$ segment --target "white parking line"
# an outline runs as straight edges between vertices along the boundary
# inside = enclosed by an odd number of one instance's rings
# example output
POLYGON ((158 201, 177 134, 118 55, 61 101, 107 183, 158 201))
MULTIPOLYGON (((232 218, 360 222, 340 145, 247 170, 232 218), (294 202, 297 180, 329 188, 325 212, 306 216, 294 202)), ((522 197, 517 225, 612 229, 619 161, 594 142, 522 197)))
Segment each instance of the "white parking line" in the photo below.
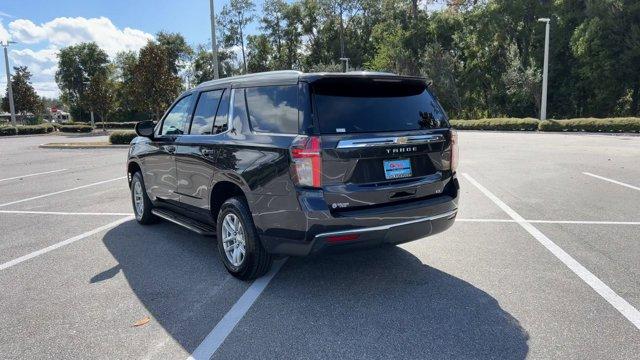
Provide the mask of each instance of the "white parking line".
POLYGON ((265 289, 269 283, 278 272, 287 259, 285 259, 274 263, 270 271, 264 276, 255 280, 251 285, 232 307, 227 313, 188 358, 188 360, 209 360, 222 344, 226 338, 244 316, 253 304, 265 289))
POLYGON ((632 323, 636 328, 640 329, 640 312, 587 269, 526 220, 482 185, 466 173, 461 174, 476 187, 529 233, 572 271, 632 323))
POLYGON ((23 178, 36 176, 41 175, 54 173, 59 172, 65 171, 68 169, 58 169, 60 170, 56 170, 44 172, 30 174, 19 176, 8 178, 0 179, 0 182, 23 178))
POLYGON ((18 200, 11 202, 0 204, 0 207, 8 206, 11 205, 24 202, 38 199, 59 194, 77 190, 106 183, 123 179, 125 179, 124 175, 123 177, 120 177, 103 181, 98 182, 80 186, 73 188, 59 191, 41 195, 24 199, 18 200))
POLYGON ((587 172, 583 172, 583 174, 596 178, 613 183, 619 185, 636 190, 640 191, 640 187, 638 187, 628 184, 615 180, 598 175, 587 172))
MULTIPOLYGON (((640 225, 640 221, 636 222, 632 221, 600 221, 578 220, 525 220, 526 222, 531 223, 556 224, 572 224, 595 225, 640 225)), ((458 218, 454 221, 459 222, 471 222, 494 223, 517 223, 517 221, 512 219, 491 219, 469 218, 458 218)))
POLYGON ((555 224, 572 224, 593 225, 640 225, 640 222, 626 221, 583 221, 561 220, 526 220, 527 222, 532 223, 555 224))
POLYGON ((39 250, 33 252, 7 262, 0 264, 0 271, 1 271, 33 258, 70 244, 83 239, 100 232, 109 229, 134 218, 133 216, 128 216, 84 233, 60 242, 39 250))
POLYGON ((26 214, 49 215, 53 215, 76 216, 132 216, 134 213, 109 213, 81 212, 64 212, 42 211, 32 211, 10 210, 0 210, 0 213, 11 214, 26 214))

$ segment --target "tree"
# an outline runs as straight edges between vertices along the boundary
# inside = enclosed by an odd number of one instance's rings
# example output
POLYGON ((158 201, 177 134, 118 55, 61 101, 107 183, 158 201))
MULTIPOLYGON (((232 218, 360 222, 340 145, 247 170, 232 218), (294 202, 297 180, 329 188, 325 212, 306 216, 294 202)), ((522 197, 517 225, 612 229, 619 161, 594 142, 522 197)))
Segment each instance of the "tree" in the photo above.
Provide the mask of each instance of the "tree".
POLYGON ((271 49, 269 65, 269 68, 274 70, 300 68, 301 66, 301 60, 300 55, 303 43, 303 33, 305 24, 303 10, 305 5, 296 2, 289 4, 283 0, 267 0, 263 5, 263 17, 260 19, 261 23, 261 28, 264 32, 266 43, 271 49))
POLYGON ((58 69, 55 76, 55 80, 62 93, 62 101, 69 106, 71 112, 81 117, 84 110, 89 108, 88 100, 86 96, 86 89, 96 75, 106 71, 106 68, 109 63, 108 56, 104 51, 100 49, 96 43, 93 42, 89 43, 83 43, 61 49, 58 55, 58 69))
POLYGON ((509 49, 507 56, 508 65, 506 70, 502 77, 506 89, 506 93, 509 97, 510 106, 506 107, 507 112, 512 116, 526 117, 533 113, 538 113, 539 106, 541 99, 541 82, 542 78, 540 68, 536 66, 531 62, 526 68, 522 65, 523 61, 521 59, 516 45, 512 44, 509 49))
POLYGON ((262 34, 263 35, 250 35, 247 37, 248 57, 248 72, 262 72, 270 70, 269 65, 272 49, 270 44, 266 35, 262 34))
POLYGON ((86 90, 86 95, 88 107, 90 111, 95 112, 99 115, 103 125, 103 130, 105 130, 105 122, 109 114, 115 110, 116 103, 115 99, 116 91, 116 84, 113 78, 114 66, 110 66, 103 71, 97 73, 91 80, 86 90))
POLYGON ((245 46, 244 31, 247 25, 253 21, 253 12, 255 8, 253 1, 249 0, 230 0, 229 4, 223 6, 219 19, 220 28, 224 45, 228 47, 240 46, 242 57, 243 68, 245 73, 247 72, 247 64, 245 52, 245 46))
POLYGON ((455 77, 457 64, 450 52, 444 50, 440 44, 436 43, 429 46, 425 49, 422 72, 425 77, 429 78, 432 82, 432 86, 435 93, 444 107, 457 114, 462 108, 460 94, 455 77))
MULTIPOLYGON (((192 77, 191 82, 197 84, 214 79, 213 62, 213 56, 210 45, 199 44, 196 48, 195 55, 192 61, 192 77)), ((219 76, 222 78, 240 74, 241 70, 236 66, 235 55, 232 51, 225 49, 220 49, 218 52, 218 56, 219 76)))
POLYGON ((135 70, 138 60, 137 54, 131 51, 117 53, 112 63, 113 72, 112 76, 114 84, 114 105, 116 113, 115 115, 131 121, 135 119, 144 119, 143 109, 138 108, 135 99, 135 70))
MULTIPOLYGON (((32 75, 26 66, 19 66, 17 67, 13 67, 14 70, 11 79, 15 111, 20 114, 24 115, 27 113, 31 113, 35 115, 41 115, 44 111, 44 105, 31 83, 31 79, 32 75)), ((10 110, 9 104, 7 95, 2 100, 2 109, 7 112, 10 110)))
POLYGON ((166 60, 171 71, 174 75, 178 75, 179 71, 183 69, 190 56, 193 55, 193 50, 187 43, 184 37, 178 33, 170 33, 162 31, 156 34, 156 40, 160 46, 164 47, 167 55, 166 60))
POLYGON ((266 0, 263 5, 263 15, 260 20, 261 22, 261 30, 265 32, 264 34, 265 38, 270 44, 271 50, 273 54, 272 58, 273 68, 278 69, 283 68, 283 63, 281 59, 282 50, 285 27, 286 27, 284 20, 284 13, 287 7, 287 3, 283 0, 266 0))
POLYGON ((146 46, 141 49, 133 73, 134 101, 136 108, 147 111, 155 115, 156 119, 160 118, 162 114, 175 99, 178 95, 181 89, 181 80, 173 71, 172 67, 166 60, 169 55, 166 47, 159 44, 153 41, 149 41, 146 46))

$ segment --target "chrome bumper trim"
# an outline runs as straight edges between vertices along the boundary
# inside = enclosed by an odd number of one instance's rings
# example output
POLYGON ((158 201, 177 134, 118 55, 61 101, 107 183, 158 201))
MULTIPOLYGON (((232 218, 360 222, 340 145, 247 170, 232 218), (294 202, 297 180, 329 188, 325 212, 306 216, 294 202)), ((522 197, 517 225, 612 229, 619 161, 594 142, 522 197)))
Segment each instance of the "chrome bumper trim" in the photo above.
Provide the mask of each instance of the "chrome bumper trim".
POLYGON ((314 239, 327 237, 332 236, 370 232, 388 230, 392 228, 407 225, 423 222, 430 221, 451 217, 456 215, 458 210, 456 209, 451 211, 444 213, 428 217, 421 218, 403 222, 373 227, 361 228, 354 229, 341 231, 322 233, 315 236, 314 239))

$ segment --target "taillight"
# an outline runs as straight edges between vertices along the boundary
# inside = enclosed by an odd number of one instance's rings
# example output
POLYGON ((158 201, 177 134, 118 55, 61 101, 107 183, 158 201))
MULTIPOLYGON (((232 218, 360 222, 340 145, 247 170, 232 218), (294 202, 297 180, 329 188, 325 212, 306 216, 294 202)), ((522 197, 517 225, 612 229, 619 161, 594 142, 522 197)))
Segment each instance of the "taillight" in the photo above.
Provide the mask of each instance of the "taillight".
POLYGON ((292 170, 293 180, 298 185, 319 188, 321 187, 321 142, 319 137, 313 136, 309 137, 305 136, 298 136, 293 142, 291 146, 292 170))
POLYGON ((360 236, 357 234, 348 234, 346 235, 336 235, 327 237, 326 240, 328 243, 332 243, 332 244, 345 242, 357 240, 360 236))
POLYGON ((450 164, 451 162, 451 169, 454 173, 457 169, 459 161, 459 147, 457 131, 453 129, 451 129, 451 159, 450 164))

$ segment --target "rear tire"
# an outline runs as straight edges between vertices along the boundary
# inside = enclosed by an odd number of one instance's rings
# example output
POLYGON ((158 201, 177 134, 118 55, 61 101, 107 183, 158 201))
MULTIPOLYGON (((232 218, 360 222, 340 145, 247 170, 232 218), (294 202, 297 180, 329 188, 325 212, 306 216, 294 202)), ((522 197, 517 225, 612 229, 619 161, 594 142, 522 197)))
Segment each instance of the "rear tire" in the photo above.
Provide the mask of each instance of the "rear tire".
POLYGON ((131 186, 131 198, 135 216, 138 223, 145 225, 157 222, 158 218, 151 212, 153 205, 147 194, 142 175, 140 172, 136 172, 132 177, 131 186))
POLYGON ((224 202, 218 214, 216 229, 218 248, 221 259, 227 270, 235 277, 242 280, 251 280, 262 276, 270 269, 272 262, 272 257, 264 248, 259 239, 246 201, 240 197, 231 197, 224 202))

